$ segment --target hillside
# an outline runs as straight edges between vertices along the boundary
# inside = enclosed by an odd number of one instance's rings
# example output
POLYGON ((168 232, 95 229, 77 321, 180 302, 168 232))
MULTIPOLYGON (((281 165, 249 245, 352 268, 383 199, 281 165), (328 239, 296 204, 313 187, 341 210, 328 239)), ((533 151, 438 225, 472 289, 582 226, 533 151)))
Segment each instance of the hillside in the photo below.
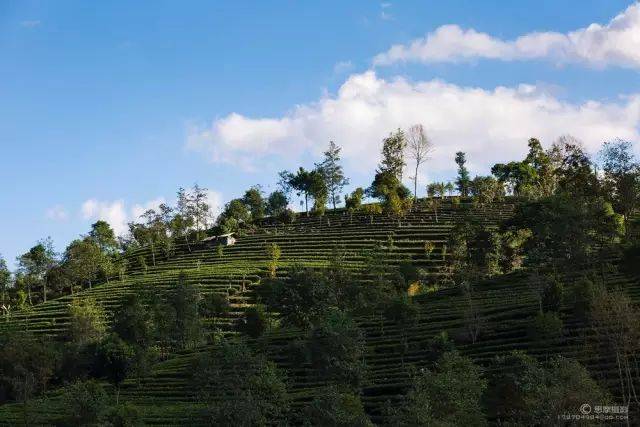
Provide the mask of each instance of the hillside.
MULTIPOLYGON (((291 265, 324 266, 333 247, 340 244, 347 253, 345 263, 358 272, 363 264, 363 251, 391 241, 394 249, 389 261, 394 264, 407 259, 425 271, 427 277, 436 277, 449 254, 442 250, 455 223, 474 218, 494 227, 510 216, 514 205, 510 202, 497 202, 481 209, 470 205, 455 206, 446 201, 437 213, 423 205, 400 220, 381 215, 330 213, 322 217, 301 217, 292 224, 286 225, 273 221, 265 221, 257 232, 239 237, 236 245, 224 248, 223 253, 204 245, 180 246, 171 259, 158 258, 152 267, 148 248, 133 255, 135 259, 143 254, 149 259, 147 272, 133 268, 122 281, 113 279, 76 295, 58 298, 15 313, 2 324, 2 328, 25 330, 62 339, 68 323, 68 305, 73 298, 93 297, 112 316, 126 296, 140 289, 151 289, 155 292, 166 292, 183 275, 189 285, 197 286, 203 294, 220 293, 229 294, 232 310, 223 318, 205 319, 206 328, 211 332, 219 328, 235 335, 234 326, 244 315, 245 310, 255 304, 260 281, 267 273, 266 245, 277 242, 282 252, 278 267, 278 276, 286 276, 291 265), (424 242, 433 242, 436 248, 427 257, 424 242)), ((410 384, 410 367, 430 367, 433 361, 429 352, 430 340, 444 331, 456 340, 458 350, 482 366, 488 367, 495 356, 515 350, 524 350, 543 359, 557 352, 581 360, 594 376, 615 393, 617 384, 614 360, 589 360, 584 351, 585 334, 590 332, 580 321, 575 320, 567 306, 560 310, 566 331, 561 341, 547 343, 531 342, 526 330, 538 311, 538 298, 526 272, 515 272, 478 284, 473 294, 473 303, 478 309, 484 325, 475 344, 464 339, 466 301, 460 289, 446 288, 421 294, 413 298, 419 308, 418 323, 408 328, 383 317, 381 310, 356 317, 357 326, 363 331, 366 343, 365 359, 367 372, 361 395, 366 411, 374 422, 380 422, 384 403, 400 398, 410 384)), ((186 418, 197 424, 193 416, 201 407, 188 380, 194 357, 210 349, 209 345, 171 354, 167 359, 156 364, 147 376, 139 380, 129 379, 122 386, 120 400, 137 405, 147 424, 181 425, 186 418)), ((290 344, 305 334, 296 328, 273 329, 250 345, 264 349, 268 358, 286 372, 288 391, 295 412, 323 391, 323 382, 318 380, 308 363, 300 366, 292 361, 290 344)), ((44 424, 64 419, 65 411, 59 392, 53 391, 33 406, 31 416, 44 424)), ((620 286, 637 302, 640 297, 640 286, 616 270, 606 272, 607 286, 620 286)), ((11 425, 18 423, 22 418, 21 406, 9 404, 0 407, 0 424, 11 425)), ((564 280, 568 283, 577 278, 581 272, 567 270, 564 280)), ((368 281, 366 271, 360 280, 368 281)))

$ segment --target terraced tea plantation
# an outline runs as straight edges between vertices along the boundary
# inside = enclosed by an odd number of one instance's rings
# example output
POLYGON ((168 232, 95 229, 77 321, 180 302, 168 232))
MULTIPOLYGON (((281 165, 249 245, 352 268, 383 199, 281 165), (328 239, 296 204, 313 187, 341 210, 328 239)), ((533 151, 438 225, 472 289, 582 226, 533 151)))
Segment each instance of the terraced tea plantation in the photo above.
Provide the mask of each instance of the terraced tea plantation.
MULTIPOLYGON (((68 296, 37 305, 27 311, 14 312, 0 327, 27 330, 62 339, 69 321, 67 306, 73 298, 89 296, 94 298, 112 315, 126 296, 142 288, 164 293, 176 283, 181 272, 189 285, 197 286, 203 294, 218 293, 229 295, 232 311, 225 316, 205 320, 209 332, 219 330, 227 334, 235 334, 235 325, 256 302, 256 292, 267 272, 269 262, 265 248, 274 242, 282 249, 277 274, 285 278, 293 264, 317 267, 325 266, 334 247, 339 246, 347 253, 345 263, 367 281, 367 272, 362 271, 364 252, 378 244, 394 246, 391 264, 407 260, 427 273, 427 278, 438 275, 449 254, 445 248, 451 229, 464 218, 474 218, 490 226, 497 226, 513 214, 513 203, 506 201, 479 208, 467 204, 457 205, 445 200, 436 213, 432 208, 420 207, 401 219, 341 211, 320 217, 300 217, 291 225, 265 220, 256 232, 238 237, 237 244, 221 249, 204 245, 179 246, 175 255, 168 260, 157 254, 155 267, 148 248, 132 255, 132 269, 122 280, 114 279, 72 297, 68 296), (149 267, 143 272, 133 261, 141 255, 145 256, 149 267), (425 250, 425 242, 432 242, 433 250, 427 254, 425 250)), ((617 369, 613 354, 611 359, 594 357, 583 349, 591 330, 574 317, 569 307, 563 305, 560 311, 564 326, 564 336, 559 340, 532 342, 527 330, 539 309, 539 296, 527 272, 518 271, 476 285, 471 299, 484 324, 475 343, 456 338, 465 335, 465 310, 470 302, 459 288, 434 289, 413 297, 418 306, 418 321, 410 326, 396 324, 384 317, 381 311, 359 316, 355 319, 365 338, 366 377, 361 396, 366 412, 374 423, 384 422, 382 409, 386 402, 399 402, 408 388, 412 369, 432 366, 428 343, 444 330, 455 340, 459 351, 487 369, 494 357, 515 350, 523 350, 542 359, 554 354, 561 354, 575 358, 587 366, 590 372, 616 396, 618 388, 617 369)), ((211 343, 198 348, 179 352, 156 364, 149 375, 139 380, 128 379, 122 386, 119 399, 136 405, 141 411, 146 425, 197 425, 200 421, 192 416, 203 406, 197 400, 188 380, 194 358, 200 353, 210 351, 211 343)), ((325 383, 318 379, 309 363, 298 364, 291 356, 291 343, 305 335, 296 328, 275 328, 256 340, 250 340, 250 345, 264 350, 270 359, 286 372, 288 390, 295 413, 324 390, 325 383)), ((31 407, 36 420, 43 424, 54 424, 65 418, 65 409, 59 390, 50 392, 31 407)), ((602 273, 608 286, 621 288, 636 302, 640 302, 640 284, 619 271, 615 259, 611 270, 602 273)), ((14 425, 22 423, 22 405, 8 404, 0 407, 0 425, 14 425)), ((581 272, 568 270, 563 277, 564 284, 580 279, 581 272)), ((294 417, 293 423, 301 423, 303 419, 294 417)))

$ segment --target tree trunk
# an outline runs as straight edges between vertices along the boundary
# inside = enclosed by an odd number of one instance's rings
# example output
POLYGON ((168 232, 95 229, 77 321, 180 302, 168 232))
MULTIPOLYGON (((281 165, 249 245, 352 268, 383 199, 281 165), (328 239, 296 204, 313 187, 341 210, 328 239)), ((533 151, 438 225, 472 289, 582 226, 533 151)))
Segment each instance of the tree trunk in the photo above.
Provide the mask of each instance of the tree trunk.
POLYGON ((43 284, 43 302, 47 302, 47 294, 46 281, 44 281, 43 284))
POLYGON ((416 165, 414 177, 414 197, 417 203, 417 177, 419 165, 417 162, 416 165))
POLYGON ((32 305, 31 288, 31 284, 30 284, 27 286, 28 294, 29 305, 32 305))

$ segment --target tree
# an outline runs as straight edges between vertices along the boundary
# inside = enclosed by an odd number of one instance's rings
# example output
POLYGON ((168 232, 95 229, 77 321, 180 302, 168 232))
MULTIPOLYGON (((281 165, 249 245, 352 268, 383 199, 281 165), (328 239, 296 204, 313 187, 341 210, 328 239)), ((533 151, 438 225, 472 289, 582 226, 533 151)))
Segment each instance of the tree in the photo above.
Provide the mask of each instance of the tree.
POLYGON ((640 201, 640 166, 635 161, 632 149, 632 145, 629 141, 618 140, 605 142, 600 153, 603 163, 605 194, 608 194, 610 199, 616 210, 622 214, 626 225, 632 212, 636 209, 640 201))
POLYGON ((555 173, 558 179, 557 188, 557 192, 569 195, 575 197, 594 196, 598 194, 598 181, 593 169, 593 165, 589 156, 585 150, 581 142, 575 138, 570 136, 563 136, 556 142, 552 146, 549 152, 550 158, 555 167, 555 173))
POLYGON ((104 377, 116 388, 116 405, 119 401, 119 391, 121 383, 125 380, 132 368, 135 354, 134 349, 117 335, 111 334, 101 341, 97 347, 94 363, 94 373, 99 377, 104 377))
POLYGON ((11 274, 7 267, 6 261, 5 261, 0 254, 0 304, 3 308, 6 307, 7 300, 6 299, 6 293, 10 283, 11 278, 11 274))
POLYGON ((336 204, 339 202, 342 190, 345 186, 349 184, 349 180, 345 178, 340 160, 341 160, 340 155, 341 148, 332 141, 330 141, 328 149, 324 153, 324 159, 317 167, 324 178, 330 201, 331 201, 334 211, 336 208, 336 204))
POLYGON ((285 425, 290 403, 286 390, 285 378, 273 362, 268 361, 261 355, 256 354, 243 342, 229 342, 225 340, 217 348, 200 354, 190 367, 191 384, 199 400, 207 405, 205 416, 211 425, 259 426, 270 425, 285 425))
POLYGON ((286 211, 288 204, 288 200, 286 194, 281 191, 274 191, 268 196, 266 204, 266 211, 267 215, 274 217, 278 217, 282 215, 286 211))
POLYGON ((424 370, 413 379, 411 388, 404 400, 403 404, 396 408, 387 410, 390 416, 390 425, 395 426, 468 425, 478 426, 486 423, 480 401, 487 384, 486 380, 482 378, 480 369, 468 358, 462 356, 455 351, 444 353, 437 363, 434 372, 424 370))
POLYGON ((224 209, 218 218, 218 223, 226 233, 235 232, 239 231, 242 226, 251 220, 251 212, 247 209, 247 205, 240 199, 233 199, 224 206, 224 209))
POLYGON ((80 426, 93 425, 98 423, 107 406, 107 395, 103 387, 96 381, 91 380, 84 382, 77 382, 67 387, 63 396, 64 405, 69 410, 69 420, 72 425, 80 426))
POLYGON ((153 344, 153 337, 154 321, 148 309, 143 302, 140 294, 137 292, 126 296, 122 304, 114 316, 113 330, 120 338, 129 344, 145 348, 153 344))
POLYGON ((301 166, 295 174, 285 171, 280 172, 281 181, 281 185, 285 190, 285 194, 292 189, 296 191, 296 193, 299 197, 303 194, 305 202, 305 211, 308 215, 309 210, 308 207, 308 200, 310 193, 311 182, 310 171, 308 171, 301 166))
POLYGON ((272 310, 280 313, 283 323, 297 326, 301 328, 309 328, 315 322, 322 317, 333 307, 337 304, 334 284, 328 281, 326 276, 320 271, 299 266, 293 266, 287 279, 271 279, 266 281, 262 287, 262 298, 272 310))
POLYGON ((88 237, 95 242, 103 253, 108 254, 114 254, 118 248, 118 243, 114 231, 106 221, 100 220, 92 224, 88 237))
POLYGON ((414 196, 417 200, 417 185, 418 173, 420 166, 428 160, 430 154, 433 150, 433 144, 426 135, 423 127, 420 123, 410 128, 407 135, 407 148, 409 157, 413 159, 415 163, 415 170, 414 175, 412 178, 414 182, 414 196))
POLYGON ((615 355, 615 362, 617 369, 620 392, 624 405, 628 406, 631 401, 638 402, 638 398, 634 382, 637 374, 638 358, 640 351, 640 314, 626 294, 621 290, 609 291, 601 287, 597 292, 590 311, 591 325, 594 335, 594 344, 597 354, 604 358, 611 355, 615 355))
POLYGON ((492 418, 500 425, 556 425, 560 415, 573 412, 587 401, 605 405, 611 400, 588 374, 587 370, 576 361, 559 356, 554 357, 544 364, 539 363, 536 359, 520 351, 515 351, 506 355, 496 357, 490 370, 489 385, 486 396, 486 402, 492 418))
POLYGON ((324 214, 327 201, 328 194, 327 181, 326 181, 322 170, 316 169, 309 173, 309 181, 308 194, 313 198, 314 202, 312 210, 314 213, 320 216, 324 214))
POLYGON ((46 303, 47 297, 47 291, 45 277, 46 271, 56 264, 55 256, 56 256, 51 239, 48 238, 40 241, 26 253, 17 258, 19 271, 25 275, 25 283, 27 286, 29 304, 32 304, 32 285, 41 285, 43 299, 46 303))
POLYGON ((59 357, 51 343, 45 337, 37 337, 25 332, 15 332, 11 333, 3 332, 0 336, 0 404, 12 399, 22 403, 26 426, 27 418, 27 406, 30 399, 35 395, 46 390, 49 383, 53 377, 59 357))
POLYGON ((191 206, 197 240, 200 240, 202 232, 206 229, 210 215, 210 207, 208 203, 208 198, 207 189, 200 187, 197 183, 192 187, 191 200, 191 206))
POLYGON ((281 250, 279 246, 275 243, 271 243, 266 246, 265 251, 268 258, 268 266, 269 274, 271 278, 276 278, 276 271, 278 266, 278 262, 281 256, 281 250))
POLYGON ((257 305, 253 307, 249 307, 245 313, 245 317, 240 321, 239 330, 252 338, 258 338, 264 334, 268 330, 269 324, 269 318, 262 305, 257 305))
POLYGON ((458 166, 458 176, 456 180, 456 185, 457 189, 461 196, 465 197, 469 194, 470 177, 469 173, 465 165, 466 163, 466 157, 464 152, 457 152, 455 156, 455 161, 458 166))
POLYGON ((106 316, 103 308, 92 298, 86 297, 81 299, 77 298, 72 301, 68 309, 69 310, 70 322, 68 328, 68 333, 70 341, 80 346, 84 345, 91 342, 96 342, 102 339, 107 329, 106 316))
POLYGON ((110 272, 112 266, 110 258, 102 252, 96 242, 90 239, 78 239, 71 242, 65 251, 63 258, 63 265, 70 279, 75 283, 81 284, 87 283, 90 289, 100 273, 107 277, 110 272))
POLYGON ((350 316, 340 311, 332 311, 319 321, 310 334, 308 346, 310 351, 312 364, 320 378, 357 390, 363 381, 365 373, 365 366, 363 360, 365 349, 364 337, 350 316))
POLYGON ((236 232, 245 224, 251 220, 251 214, 246 205, 241 199, 233 199, 225 205, 225 207, 223 211, 217 219, 218 224, 222 227, 225 232, 236 232))
POLYGON ((171 227, 172 233, 176 238, 184 238, 188 248, 189 252, 191 252, 189 234, 189 230, 193 227, 195 222, 193 209, 191 202, 191 198, 184 188, 180 187, 177 193, 177 201, 176 214, 172 220, 170 227, 171 227))
POLYGON ((403 171, 406 164, 404 158, 404 152, 407 144, 404 133, 400 128, 395 133, 391 133, 388 137, 383 140, 382 155, 382 160, 378 167, 378 172, 388 172, 400 182, 402 181, 403 171))
POLYGON ((348 211, 352 213, 357 210, 362 206, 362 200, 364 195, 364 191, 361 187, 357 187, 349 196, 345 196, 345 206, 348 211))
POLYGON ((186 283, 186 274, 181 272, 174 288, 171 293, 170 301, 170 307, 175 315, 171 333, 172 341, 180 348, 192 348, 198 345, 201 340, 201 321, 199 313, 199 308, 201 299, 201 295, 196 285, 186 283))
POLYGON ((366 414, 359 395, 355 393, 347 391, 340 391, 336 386, 330 386, 323 390, 305 409, 305 425, 316 425, 338 427, 373 427, 373 423, 369 419, 366 414))
POLYGON ((247 207, 251 216, 251 220, 255 220, 263 218, 266 210, 265 201, 262 194, 262 190, 259 185, 255 185, 246 191, 242 199, 242 201, 247 207))

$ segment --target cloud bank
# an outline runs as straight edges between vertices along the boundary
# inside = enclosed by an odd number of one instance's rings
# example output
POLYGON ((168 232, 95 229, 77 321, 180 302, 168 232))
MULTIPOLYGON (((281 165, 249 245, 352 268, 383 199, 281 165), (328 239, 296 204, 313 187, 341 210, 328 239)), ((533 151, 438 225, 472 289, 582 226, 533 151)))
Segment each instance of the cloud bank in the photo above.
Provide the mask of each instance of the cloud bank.
POLYGON ((204 153, 214 162, 231 164, 248 169, 260 169, 266 158, 272 156, 293 161, 305 153, 320 155, 330 139, 343 147, 343 157, 352 170, 364 172, 372 171, 378 161, 382 138, 398 127, 405 129, 416 123, 422 123, 437 147, 427 167, 432 171, 450 171, 454 168, 453 159, 455 151, 466 151, 472 166, 477 165, 479 173, 495 162, 513 159, 525 153, 527 138, 537 137, 548 144, 563 134, 573 134, 594 152, 603 141, 617 137, 638 140, 640 124, 640 94, 632 94, 610 102, 587 101, 582 103, 566 102, 533 85, 522 85, 515 87, 497 87, 491 90, 460 86, 437 80, 412 82, 402 78, 387 80, 379 77, 372 71, 350 76, 334 96, 324 96, 316 102, 296 106, 283 116, 250 118, 235 112, 215 120, 210 125, 188 128, 187 144, 191 149, 204 153))
MULTIPOLYGON (((122 200, 106 201, 93 198, 85 201, 82 205, 80 210, 80 214, 83 219, 92 221, 103 220, 109 223, 112 227, 117 235, 125 235, 128 231, 128 223, 133 221, 137 222, 141 221, 141 217, 148 209, 157 209, 161 203, 167 203, 164 198, 160 197, 143 203, 137 203, 127 207, 126 203, 122 200)), ((214 220, 221 208, 223 201, 221 193, 209 190, 207 193, 207 202, 210 206, 211 220, 214 220)), ((170 206, 175 206, 175 202, 170 202, 170 206)))
POLYGON ((401 62, 420 62, 425 63, 448 62, 461 62, 476 59, 490 59, 508 61, 542 59, 548 60, 558 64, 579 63, 598 68, 613 66, 640 68, 640 3, 635 3, 605 25, 593 23, 587 27, 566 33, 552 32, 534 32, 522 35, 514 40, 505 40, 471 29, 463 29, 456 25, 444 25, 424 37, 405 44, 394 45, 387 51, 376 56, 373 61, 375 65, 383 66, 401 62))

